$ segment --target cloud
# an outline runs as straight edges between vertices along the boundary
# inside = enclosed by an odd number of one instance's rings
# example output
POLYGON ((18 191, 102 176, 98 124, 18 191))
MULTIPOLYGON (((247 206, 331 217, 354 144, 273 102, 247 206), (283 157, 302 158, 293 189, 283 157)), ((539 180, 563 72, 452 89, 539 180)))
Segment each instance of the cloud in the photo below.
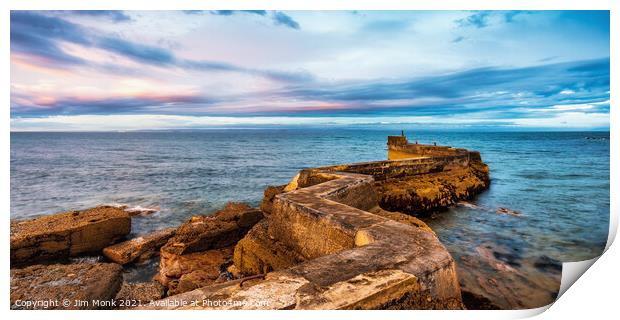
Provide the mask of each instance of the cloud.
POLYGON ((137 61, 149 64, 162 65, 160 64, 169 65, 175 63, 175 56, 168 50, 153 46, 144 45, 124 40, 119 38, 107 37, 100 37, 96 44, 100 48, 124 56, 137 61))
POLYGON ((278 93, 291 99, 347 103, 350 107, 328 112, 356 113, 381 112, 392 112, 397 114, 436 115, 443 114, 472 113, 493 110, 505 112, 528 105, 541 108, 560 103, 570 104, 588 102, 595 102, 609 99, 609 58, 518 68, 496 68, 490 67, 467 70, 448 74, 403 80, 352 82, 337 84, 320 84, 315 86, 291 87, 278 93), (567 95, 568 90, 574 94, 567 95))
POLYGON ((11 28, 10 33, 11 51, 26 54, 30 56, 37 57, 42 61, 47 61, 62 65, 75 64, 80 65, 86 63, 83 59, 69 54, 63 51, 58 45, 58 41, 65 41, 87 46, 91 46, 91 41, 81 30, 77 25, 55 17, 49 17, 26 11, 11 11, 11 28))
POLYGON ((459 26, 464 27, 468 27, 472 26, 478 28, 483 28, 487 26, 488 26, 490 15, 490 13, 486 12, 477 12, 475 13, 470 15, 465 18, 459 19, 455 21, 459 26))
POLYGON ((67 42, 87 47, 101 49, 122 56, 140 63, 156 66, 170 66, 196 69, 206 71, 221 71, 244 73, 255 76, 260 76, 279 81, 309 81, 313 77, 306 72, 286 72, 274 70, 261 70, 241 67, 218 61, 178 59, 170 50, 160 47, 133 42, 117 37, 99 34, 55 16, 48 16, 30 11, 11 11, 11 49, 12 53, 22 54, 31 58, 32 62, 41 64, 42 66, 54 68, 59 67, 88 66, 112 72, 132 73, 124 68, 111 65, 102 65, 89 62, 62 49, 59 43, 67 42))
MULTIPOLYGON (((208 11, 200 10, 186 10, 185 13, 188 14, 196 14, 209 13, 214 15, 225 16, 232 16, 238 14, 253 14, 261 16, 267 16, 268 12, 265 10, 212 10, 208 11)), ((294 29, 300 29, 300 24, 291 17, 283 12, 279 11, 272 11, 270 17, 274 24, 275 25, 280 25, 288 27, 294 29)))
POLYGON ((116 10, 73 10, 71 11, 58 11, 61 13, 71 13, 77 15, 89 16, 96 17, 101 17, 109 19, 115 22, 124 22, 132 20, 129 15, 122 11, 116 10))
POLYGON ((458 26, 463 27, 467 27, 484 28, 490 26, 492 21, 496 24, 506 23, 507 24, 517 22, 517 17, 522 15, 534 13, 530 11, 477 11, 464 18, 458 19, 455 22, 458 26))
POLYGON ((272 13, 272 18, 275 24, 277 25, 281 25, 289 27, 295 29, 300 29, 300 25, 294 20, 291 17, 284 13, 279 11, 276 11, 272 13))
POLYGON ((12 114, 19 116, 37 116, 55 114, 109 114, 113 113, 117 114, 130 113, 128 114, 155 112, 156 113, 166 113, 166 110, 172 111, 171 107, 180 106, 186 107, 194 105, 198 105, 203 108, 217 101, 198 95, 186 94, 168 95, 115 96, 99 97, 63 97, 46 101, 37 101, 37 97, 33 97, 23 94, 12 92, 12 99, 18 98, 23 103, 12 105, 12 114))
POLYGON ((499 13, 502 14, 504 19, 504 22, 508 23, 512 23, 516 21, 515 19, 519 16, 534 13, 531 11, 505 11, 499 13))
POLYGON ((208 12, 212 13, 211 14, 228 16, 232 15, 236 13, 247 13, 256 14, 262 16, 264 16, 268 13, 264 10, 213 10, 208 12))
POLYGON ((529 17, 513 11, 483 12, 489 15, 468 19, 481 12, 457 13, 466 29, 455 28, 455 13, 434 12, 393 14, 369 12, 353 17, 347 12, 332 15, 298 12, 291 13, 292 17, 302 19, 304 30, 292 32, 287 28, 265 28, 273 23, 274 11, 253 11, 187 12, 205 16, 181 16, 177 13, 131 13, 132 23, 115 23, 113 16, 97 12, 92 19, 72 16, 85 13, 58 13, 47 11, 11 11, 11 64, 14 69, 11 86, 11 117, 38 118, 58 116, 149 115, 320 118, 330 117, 397 118, 430 117, 435 123, 454 118, 515 124, 514 119, 555 119, 570 112, 573 120, 581 117, 600 122, 609 117, 609 58, 586 60, 609 55, 608 13, 550 12, 529 17), (545 25, 545 30, 535 41, 525 36, 545 25), (415 21, 416 33, 406 30, 410 21, 415 21), (377 40, 394 39, 379 46, 377 40), (512 23, 507 29, 499 25, 512 23), (214 24, 224 29, 214 30, 214 24))
MULTIPOLYGON (((593 105, 586 110, 580 107, 579 111, 591 113, 609 113, 609 104, 599 102, 609 101, 609 58, 517 68, 486 67, 445 74, 417 78, 393 80, 351 81, 336 83, 317 81, 246 95, 229 95, 214 99, 198 95, 161 97, 141 97, 97 99, 64 98, 40 104, 26 93, 18 97, 12 89, 12 115, 92 114, 105 113, 160 113, 230 115, 300 115, 309 116, 316 115, 379 116, 388 114, 394 116, 446 116, 483 114, 492 119, 526 118, 535 115, 532 110, 568 111, 552 107, 559 105, 593 105)), ((227 70, 238 67, 219 64, 197 65, 190 67, 227 70)), ((247 69, 239 72, 249 73, 265 71, 247 69)), ((286 74, 278 74, 273 77, 290 77, 286 74)))
POLYGON ((265 70, 242 67, 226 63, 207 61, 185 60, 177 63, 179 66, 189 68, 195 70, 218 71, 240 72, 245 74, 259 76, 278 81, 289 82, 308 82, 314 80, 314 78, 310 73, 302 71, 295 72, 291 72, 271 70, 265 70))

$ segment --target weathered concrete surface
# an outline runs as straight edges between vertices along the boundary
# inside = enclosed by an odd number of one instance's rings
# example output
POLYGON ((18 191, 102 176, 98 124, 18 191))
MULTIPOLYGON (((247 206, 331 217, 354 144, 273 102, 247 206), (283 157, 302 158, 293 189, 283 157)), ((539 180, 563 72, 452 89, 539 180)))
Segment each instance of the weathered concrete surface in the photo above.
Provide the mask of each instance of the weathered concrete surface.
POLYGON ((103 255, 112 261, 123 265, 132 262, 138 263, 146 261, 158 255, 159 253, 159 249, 175 234, 176 228, 168 228, 153 232, 149 234, 129 240, 107 247, 103 249, 103 255))
POLYGON ((21 265, 41 261, 48 261, 62 259, 88 253, 98 253, 104 248, 121 239, 129 233, 131 228, 131 220, 128 214, 120 208, 108 206, 102 206, 82 211, 73 211, 46 216, 30 220, 11 222, 10 242, 11 260, 11 265, 21 265))
POLYGON ((292 250, 283 243, 272 237, 268 233, 268 220, 265 219, 254 226, 250 231, 235 247, 233 261, 236 268, 240 274, 246 276, 260 274, 285 269, 297 264, 305 260, 303 257, 292 250))
POLYGON ((146 304, 152 301, 162 299, 165 295, 165 287, 156 281, 150 281, 152 282, 138 283, 123 283, 121 288, 115 298, 117 301, 117 306, 122 309, 131 308, 137 305, 146 304))
MULTIPOLYGON (((122 285, 122 269, 120 265, 111 263, 77 263, 73 264, 34 265, 24 268, 11 269, 10 294, 11 309, 25 309, 17 305, 25 301, 58 301, 59 305, 50 305, 49 309, 98 309, 92 304, 92 300, 103 301, 111 301, 116 295, 122 285), (88 305, 79 306, 72 303, 76 300, 89 301, 88 305), (68 299, 72 304, 65 307, 62 303, 64 299, 68 299)), ((45 309, 40 306, 26 309, 45 309)))

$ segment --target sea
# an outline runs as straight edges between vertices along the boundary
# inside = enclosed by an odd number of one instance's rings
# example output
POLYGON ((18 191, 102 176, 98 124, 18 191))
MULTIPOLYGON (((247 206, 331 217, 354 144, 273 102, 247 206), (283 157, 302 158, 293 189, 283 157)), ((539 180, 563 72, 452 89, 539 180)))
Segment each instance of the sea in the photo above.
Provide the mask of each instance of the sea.
MULTIPOLYGON (((562 262, 590 259, 601 254, 607 242, 610 211, 610 147, 609 132, 524 132, 453 130, 417 130, 413 128, 356 127, 234 128, 186 131, 110 132, 11 132, 10 161, 10 219, 26 219, 69 210, 83 209, 103 204, 156 209, 156 213, 134 218, 131 233, 138 235, 165 227, 176 226, 195 214, 209 214, 221 208, 229 201, 244 202, 258 207, 266 186, 286 184, 300 169, 317 166, 387 159, 387 135, 400 135, 403 128, 410 142, 431 143, 478 150, 490 168, 491 187, 478 196, 425 219, 455 259, 462 289, 484 298, 500 308, 533 308, 552 302, 559 288, 562 262)), ((146 278, 137 267, 129 276, 137 281, 146 278)))

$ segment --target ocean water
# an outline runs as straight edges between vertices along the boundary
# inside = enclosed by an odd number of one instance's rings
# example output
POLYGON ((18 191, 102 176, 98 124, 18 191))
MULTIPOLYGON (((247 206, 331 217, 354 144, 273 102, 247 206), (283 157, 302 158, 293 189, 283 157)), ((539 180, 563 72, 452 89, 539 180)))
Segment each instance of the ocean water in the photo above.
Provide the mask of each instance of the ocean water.
MULTIPOLYGON (((104 204, 124 204, 158 209, 158 213, 134 219, 132 234, 140 234, 164 227, 178 225, 192 215, 213 212, 230 200, 259 205, 265 186, 285 184, 302 168, 324 165, 385 159, 387 155, 386 135, 400 134, 400 130, 373 128, 354 128, 228 129, 181 132, 39 133, 11 133, 11 219, 21 219, 104 204)), ((559 272, 551 261, 577 261, 600 255, 606 243, 609 224, 609 173, 610 150, 609 132, 485 132, 419 131, 404 126, 410 140, 479 150, 484 161, 490 166, 492 183, 490 189, 474 199, 426 219, 455 258, 462 288, 488 298, 502 308, 536 307, 551 302, 559 286, 559 272), (519 216, 496 213, 500 206, 520 212, 519 216)))

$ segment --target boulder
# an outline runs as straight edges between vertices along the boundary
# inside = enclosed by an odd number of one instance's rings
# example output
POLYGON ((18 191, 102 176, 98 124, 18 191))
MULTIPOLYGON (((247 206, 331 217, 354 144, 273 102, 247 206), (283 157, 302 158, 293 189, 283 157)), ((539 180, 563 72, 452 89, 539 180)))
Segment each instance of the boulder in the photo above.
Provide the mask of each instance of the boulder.
POLYGON ((263 218, 261 211, 239 203, 228 203, 224 208, 210 216, 194 216, 178 228, 174 236, 161 249, 162 252, 179 255, 231 246, 238 242, 247 232, 251 227, 263 218))
POLYGON ((134 262, 138 263, 146 261, 158 255, 159 254, 159 250, 174 234, 176 230, 175 228, 168 228, 153 232, 149 234, 129 240, 104 248, 103 251, 104 256, 112 261, 123 265, 129 263, 134 262))
POLYGON ((121 309, 136 307, 137 306, 147 304, 152 301, 162 299, 165 295, 165 287, 156 281, 149 281, 151 282, 139 283, 123 283, 121 288, 116 296, 117 304, 121 309))
POLYGON ((109 206, 101 206, 95 208, 79 211, 73 211, 51 215, 24 221, 12 221, 10 229, 10 249, 11 265, 22 265, 27 263, 63 259, 89 253, 99 253, 104 248, 123 238, 131 231, 131 220, 127 212, 120 208, 109 206))
POLYGON ((234 262, 235 271, 244 276, 255 275, 288 268, 303 261, 303 257, 280 242, 269 236, 268 231, 268 220, 263 220, 254 226, 243 239, 241 239, 235 247, 233 260, 234 262))
POLYGON ((233 246, 223 248, 215 249, 202 252, 198 252, 182 255, 178 255, 162 251, 160 263, 160 273, 155 279, 168 288, 168 294, 172 295, 188 291, 214 283, 225 276, 221 274, 226 272, 226 268, 230 265, 233 253, 233 246))
POLYGON ((15 268, 10 270, 10 297, 11 309, 94 309, 109 308, 122 284, 122 268, 119 264, 107 263, 75 263, 72 264, 33 265, 23 268, 15 268), (63 301, 68 301, 69 305, 64 305, 63 301), (79 304, 75 301, 84 301, 85 303, 79 304), (40 304, 45 301, 47 305, 40 304))
POLYGON ((160 250, 160 271, 155 279, 168 288, 168 294, 174 294, 184 292, 225 279, 229 274, 225 269, 232 264, 233 246, 259 221, 264 218, 262 212, 241 203, 229 203, 222 209, 209 216, 194 216, 178 228, 176 232, 160 250))

